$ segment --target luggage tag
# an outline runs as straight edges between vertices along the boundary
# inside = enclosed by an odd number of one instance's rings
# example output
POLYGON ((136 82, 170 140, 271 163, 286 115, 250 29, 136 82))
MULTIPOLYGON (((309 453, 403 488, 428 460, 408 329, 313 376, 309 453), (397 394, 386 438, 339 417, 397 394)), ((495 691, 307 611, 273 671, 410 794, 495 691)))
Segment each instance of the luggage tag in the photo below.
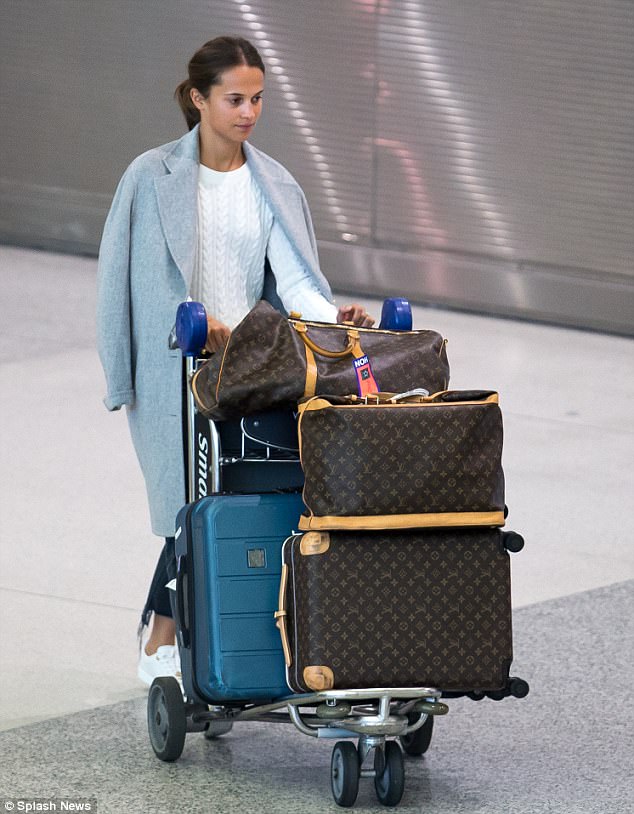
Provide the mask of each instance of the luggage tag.
MULTIPOLYGON (((355 331, 349 335, 356 340, 353 344, 353 364, 357 379, 359 396, 366 397, 367 395, 379 392, 379 388, 373 374, 369 357, 363 351, 359 343, 359 333, 355 331)), ((345 321, 343 324, 353 327, 353 323, 345 321)))
POLYGON ((364 354, 353 358, 353 363, 357 378, 358 386, 359 396, 364 397, 370 394, 380 392, 373 374, 369 358, 364 354))

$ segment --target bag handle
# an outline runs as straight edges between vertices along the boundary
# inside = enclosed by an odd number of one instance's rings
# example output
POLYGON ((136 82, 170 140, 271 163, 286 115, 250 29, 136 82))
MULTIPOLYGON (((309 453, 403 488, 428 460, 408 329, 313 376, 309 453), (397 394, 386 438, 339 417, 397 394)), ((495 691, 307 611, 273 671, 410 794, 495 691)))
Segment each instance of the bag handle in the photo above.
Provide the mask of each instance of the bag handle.
POLYGON ((286 606, 286 590, 288 578, 288 565, 283 563, 282 568, 278 604, 280 609, 273 614, 276 621, 276 626, 280 632, 283 651, 286 665, 290 668, 292 661, 291 651, 289 643, 286 619, 287 615, 286 606))
POLYGON ((314 342, 308 335, 306 325, 302 323, 293 323, 293 326, 307 347, 315 353, 325 357, 335 359, 344 358, 349 355, 353 355, 356 358, 363 355, 360 344, 358 331, 354 330, 348 330, 347 333, 348 342, 346 348, 340 351, 332 351, 321 347, 314 342))

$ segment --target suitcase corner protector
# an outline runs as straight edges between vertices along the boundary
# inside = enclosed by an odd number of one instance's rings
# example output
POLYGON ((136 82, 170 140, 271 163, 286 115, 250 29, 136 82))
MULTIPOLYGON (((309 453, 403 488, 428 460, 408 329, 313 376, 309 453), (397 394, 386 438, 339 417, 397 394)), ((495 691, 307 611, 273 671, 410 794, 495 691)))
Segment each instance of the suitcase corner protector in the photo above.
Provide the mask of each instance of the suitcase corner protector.
POLYGON ((301 539, 300 546, 300 553, 305 556, 317 555, 326 553, 330 546, 330 534, 326 532, 311 531, 304 534, 301 539))
POLYGON ((329 690, 334 688, 334 674, 331 668, 321 665, 312 665, 304 668, 303 673, 304 684, 310 689, 314 691, 322 691, 329 690))

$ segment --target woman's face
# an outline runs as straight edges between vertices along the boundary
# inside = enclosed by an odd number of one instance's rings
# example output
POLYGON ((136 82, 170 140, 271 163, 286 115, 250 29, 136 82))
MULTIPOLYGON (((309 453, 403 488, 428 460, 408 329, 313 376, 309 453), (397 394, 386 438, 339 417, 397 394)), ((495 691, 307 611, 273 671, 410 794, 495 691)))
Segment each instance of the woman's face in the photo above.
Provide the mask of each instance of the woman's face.
POLYGON ((220 83, 212 86, 206 100, 195 88, 191 93, 193 102, 200 112, 201 120, 201 129, 213 137, 232 144, 244 142, 252 132, 261 112, 264 76, 260 68, 241 65, 222 72, 220 83))

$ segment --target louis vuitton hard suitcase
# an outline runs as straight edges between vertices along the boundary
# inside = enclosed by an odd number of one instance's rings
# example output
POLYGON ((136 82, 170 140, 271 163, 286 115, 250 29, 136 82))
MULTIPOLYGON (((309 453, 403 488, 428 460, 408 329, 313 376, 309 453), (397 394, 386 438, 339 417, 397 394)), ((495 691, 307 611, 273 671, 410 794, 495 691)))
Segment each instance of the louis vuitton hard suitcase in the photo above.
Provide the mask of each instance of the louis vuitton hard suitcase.
POLYGON ((302 508, 301 494, 296 493, 223 494, 206 497, 185 506, 178 514, 175 547, 177 562, 176 600, 175 611, 184 684, 187 696, 208 703, 245 700, 262 703, 288 694, 282 649, 274 620, 280 576, 280 546, 295 527, 302 508))
POLYGON ((426 686, 449 691, 492 691, 505 687, 512 659, 512 646, 509 550, 516 535, 493 528, 433 530, 349 532, 311 532, 291 536, 284 544, 278 620, 285 653, 288 686, 295 692, 335 689, 426 686))
POLYGON ((354 396, 318 396, 299 404, 300 457, 304 474, 304 501, 308 510, 299 525, 300 530, 373 529, 504 525, 504 477, 502 467, 503 427, 497 392, 489 391, 445 391, 432 395, 414 391, 398 395, 381 393, 361 398, 354 396))

